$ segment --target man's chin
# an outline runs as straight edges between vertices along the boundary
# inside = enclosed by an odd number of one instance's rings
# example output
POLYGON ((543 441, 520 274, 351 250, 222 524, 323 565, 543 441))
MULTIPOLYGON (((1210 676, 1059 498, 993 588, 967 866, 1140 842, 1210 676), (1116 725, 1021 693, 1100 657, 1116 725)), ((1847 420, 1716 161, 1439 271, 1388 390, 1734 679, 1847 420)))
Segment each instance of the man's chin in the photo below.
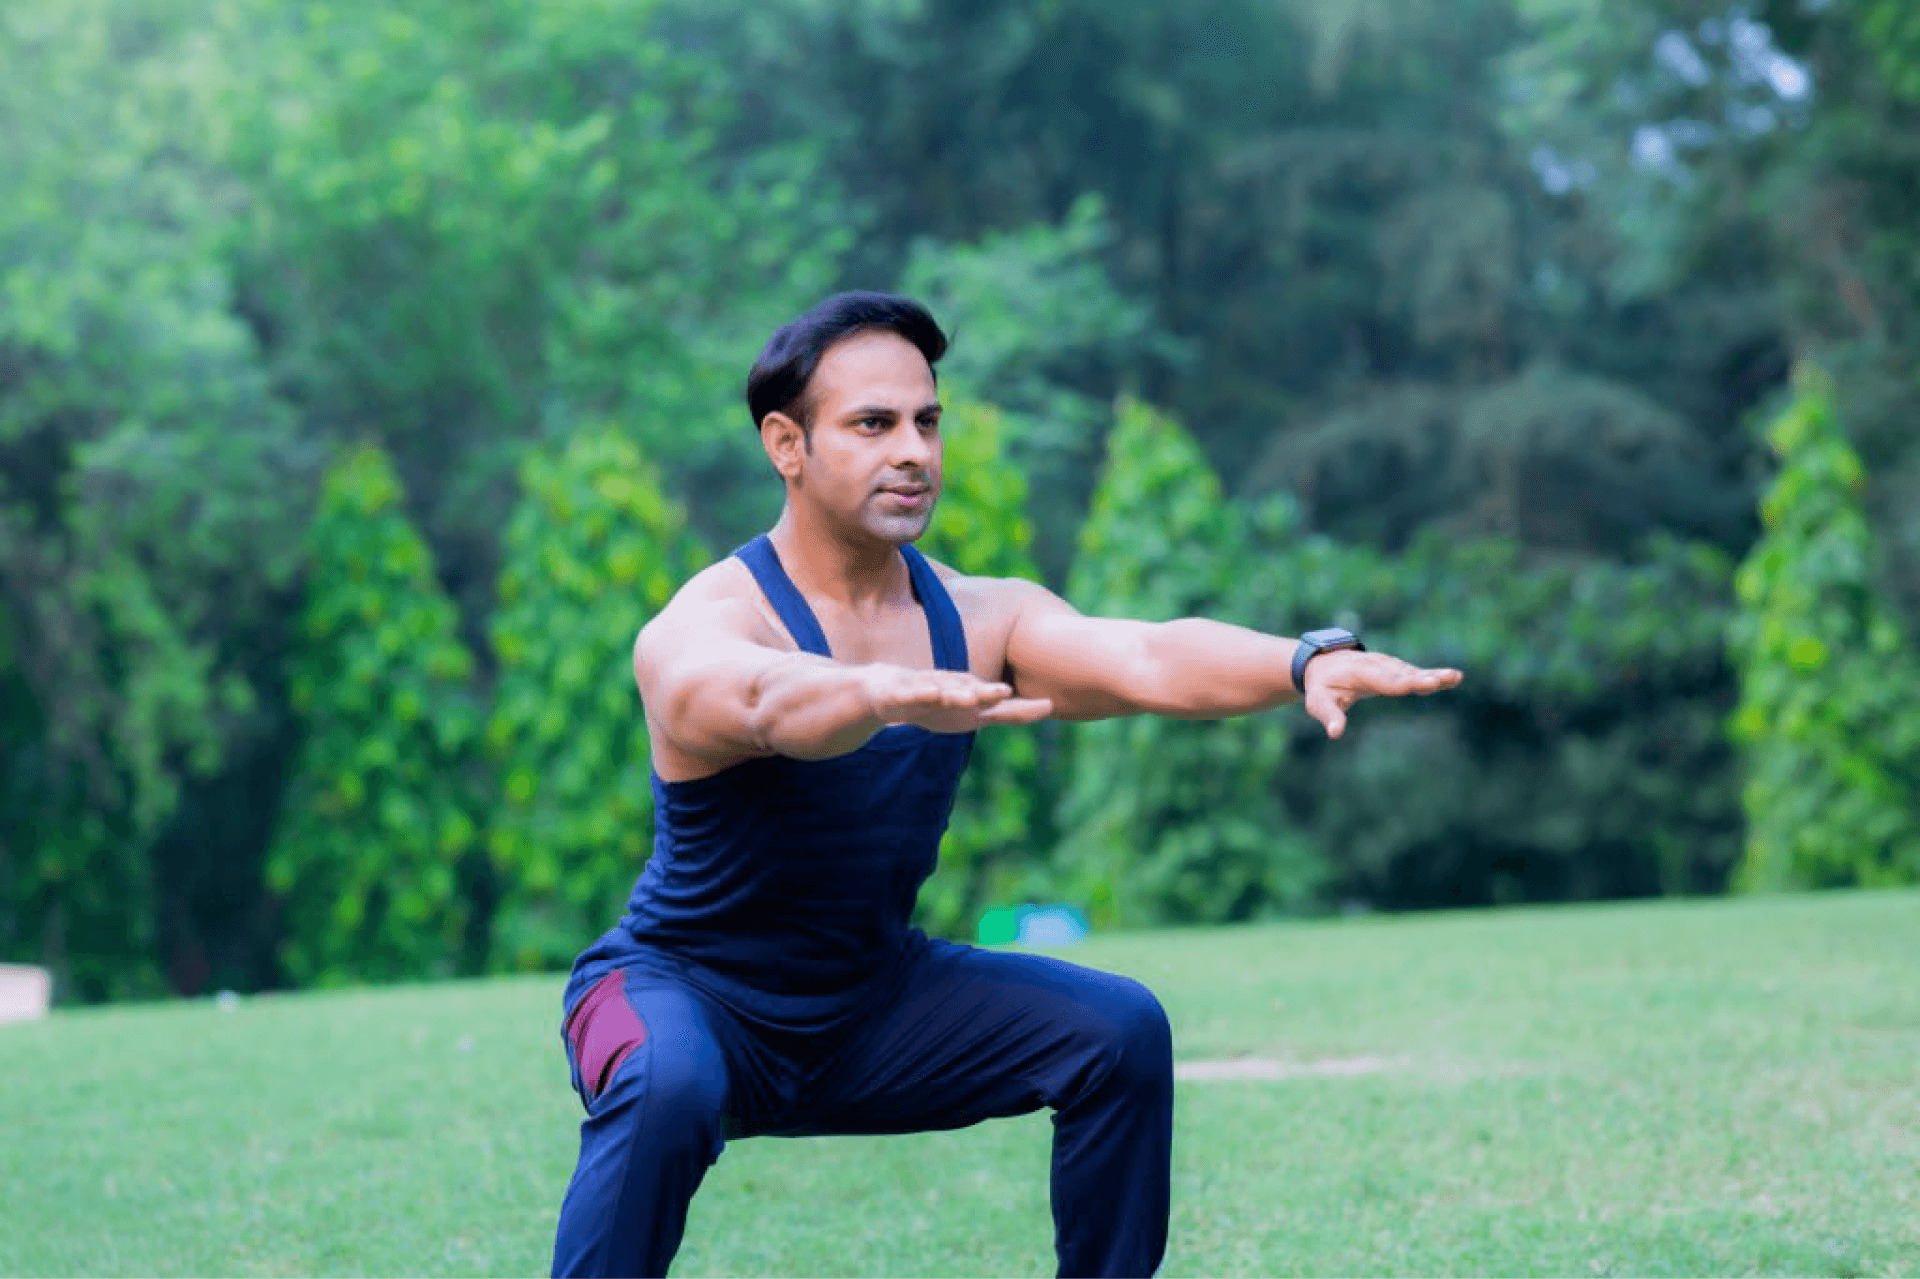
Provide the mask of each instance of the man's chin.
POLYGON ((911 543, 923 536, 930 524, 932 512, 930 511, 908 515, 872 516, 865 522, 868 532, 877 538, 895 545, 903 545, 911 543))

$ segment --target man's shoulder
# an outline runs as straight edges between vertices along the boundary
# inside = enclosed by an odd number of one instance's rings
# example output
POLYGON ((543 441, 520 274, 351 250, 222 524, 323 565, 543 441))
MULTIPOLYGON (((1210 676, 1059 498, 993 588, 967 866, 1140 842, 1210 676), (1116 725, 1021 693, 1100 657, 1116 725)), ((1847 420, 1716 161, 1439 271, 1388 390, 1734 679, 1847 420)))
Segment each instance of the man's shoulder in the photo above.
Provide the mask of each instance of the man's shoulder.
POLYGON ((764 619, 756 606, 757 594, 750 571, 736 557, 728 556, 696 572, 643 627, 638 641, 669 634, 728 631, 751 637, 764 629, 764 619))
POLYGON ((1027 607, 1045 604, 1058 598, 1041 583, 1024 578, 976 575, 965 573, 931 557, 926 557, 963 616, 970 622, 992 618, 1010 619, 1027 607))
POLYGON ((699 570, 678 588, 666 607, 671 608, 678 606, 699 607, 721 602, 745 600, 751 592, 753 579, 745 564, 737 556, 727 555, 699 570))

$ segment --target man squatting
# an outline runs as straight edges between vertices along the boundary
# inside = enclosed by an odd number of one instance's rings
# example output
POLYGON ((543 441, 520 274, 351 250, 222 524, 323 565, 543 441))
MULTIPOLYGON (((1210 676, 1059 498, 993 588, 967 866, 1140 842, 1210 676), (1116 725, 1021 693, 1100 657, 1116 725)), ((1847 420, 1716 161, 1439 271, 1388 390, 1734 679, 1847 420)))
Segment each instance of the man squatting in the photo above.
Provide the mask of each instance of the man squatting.
POLYGON ((1355 700, 1452 689, 1460 671, 1417 668, 1333 629, 1288 639, 1199 618, 1154 622, 1088 617, 1032 581, 966 576, 917 552, 942 487, 942 416, 934 369, 948 342, 932 315, 909 299, 871 293, 834 295, 774 333, 747 378, 751 417, 786 493, 775 527, 693 577, 639 634, 633 660, 651 746, 656 842, 622 920, 579 955, 564 993, 563 1034, 574 1085, 585 1107, 578 1162, 559 1214, 553 1274, 664 1276, 681 1240, 690 1200, 727 1140, 760 1135, 887 1134, 958 1128, 1046 1107, 1054 1112, 1051 1198, 1061 1276, 1148 1276, 1162 1264, 1168 1229, 1173 1077, 1169 1024, 1156 998, 1138 982, 1041 955, 996 952, 929 938, 909 924, 918 889, 929 875, 978 728, 1142 714, 1221 719, 1296 700, 1337 739, 1355 700))

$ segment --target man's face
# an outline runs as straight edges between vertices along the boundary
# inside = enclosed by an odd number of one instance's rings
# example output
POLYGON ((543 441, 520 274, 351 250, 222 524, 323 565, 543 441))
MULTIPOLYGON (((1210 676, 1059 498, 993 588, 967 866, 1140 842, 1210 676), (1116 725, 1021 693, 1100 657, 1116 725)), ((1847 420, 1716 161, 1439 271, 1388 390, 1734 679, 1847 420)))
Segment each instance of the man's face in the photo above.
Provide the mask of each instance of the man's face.
POLYGON ((821 357, 806 397, 812 411, 809 438, 788 440, 789 448, 769 442, 777 466, 790 481, 795 499, 806 501, 831 524, 898 545, 916 540, 927 528, 942 484, 941 410, 931 369, 916 347, 890 331, 858 332, 836 343, 821 357))

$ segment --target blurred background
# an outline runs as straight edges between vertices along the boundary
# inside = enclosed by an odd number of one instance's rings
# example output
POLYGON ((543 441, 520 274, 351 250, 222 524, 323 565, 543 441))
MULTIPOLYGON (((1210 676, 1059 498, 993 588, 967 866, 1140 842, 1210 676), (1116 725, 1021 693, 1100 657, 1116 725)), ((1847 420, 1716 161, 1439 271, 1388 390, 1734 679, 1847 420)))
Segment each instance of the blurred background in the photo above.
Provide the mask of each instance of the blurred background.
POLYGON ((969 937, 989 906, 1062 901, 1107 929, 1321 914, 1919 881, 1920 847, 1920 10, 1901 0, 564 0, 13 0, 0 10, 0 959, 47 966, 67 1002, 561 967, 619 914, 651 838, 645 738, 629 667, 632 635, 689 572, 766 526, 780 498, 740 399, 746 368, 773 327, 840 286, 912 292, 950 328, 948 490, 927 549, 969 572, 1035 574, 1087 610, 1154 618, 1204 613, 1286 633, 1337 622, 1416 662, 1465 666, 1464 689, 1428 702, 1365 707, 1337 746, 1295 711, 1212 725, 1141 720, 986 735, 921 914, 930 930, 969 937))

